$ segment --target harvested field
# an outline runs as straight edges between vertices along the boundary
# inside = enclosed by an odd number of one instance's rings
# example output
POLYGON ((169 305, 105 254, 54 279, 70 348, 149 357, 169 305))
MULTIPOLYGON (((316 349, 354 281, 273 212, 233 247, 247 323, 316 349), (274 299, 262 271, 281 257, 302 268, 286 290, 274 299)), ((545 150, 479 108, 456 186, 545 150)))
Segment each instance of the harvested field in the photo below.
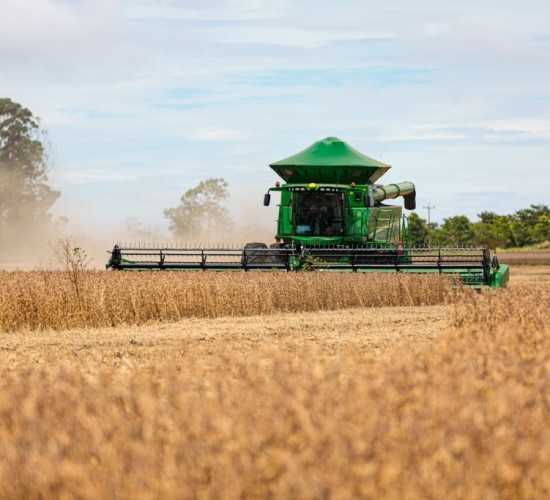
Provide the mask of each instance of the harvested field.
POLYGON ((544 249, 542 250, 530 250, 509 252, 507 251, 502 251, 498 253, 498 258, 501 263, 517 266, 518 265, 550 265, 550 249, 544 249))
POLYGON ((511 267, 509 286, 513 286, 517 284, 527 284, 531 283, 535 286, 542 284, 550 285, 550 265, 519 265, 511 267))
POLYGON ((5 497, 209 497, 355 498, 359 497, 426 498, 545 498, 550 493, 550 340, 550 283, 529 275, 523 267, 511 270, 510 289, 463 295, 457 303, 272 313, 240 317, 186 318, 173 323, 152 321, 142 325, 62 330, 23 330, 1 334, 0 429, 0 489, 5 497))
POLYGON ((77 362, 82 372, 95 373, 100 367, 111 366, 139 368, 149 366, 153 363, 163 364, 168 360, 184 360, 188 358, 200 358, 205 362, 223 351, 232 352, 246 357, 253 356, 258 349, 275 348, 280 351, 291 353, 310 348, 317 349, 328 355, 339 355, 351 349, 376 357, 391 353, 400 348, 410 351, 419 351, 432 343, 445 325, 447 306, 358 308, 308 313, 284 313, 273 315, 208 319, 189 318, 173 323, 151 323, 139 326, 97 329, 74 329, 61 332, 53 331, 4 334, 0 354, 0 362, 3 369, 12 370, 32 366, 62 365, 69 368, 77 362))

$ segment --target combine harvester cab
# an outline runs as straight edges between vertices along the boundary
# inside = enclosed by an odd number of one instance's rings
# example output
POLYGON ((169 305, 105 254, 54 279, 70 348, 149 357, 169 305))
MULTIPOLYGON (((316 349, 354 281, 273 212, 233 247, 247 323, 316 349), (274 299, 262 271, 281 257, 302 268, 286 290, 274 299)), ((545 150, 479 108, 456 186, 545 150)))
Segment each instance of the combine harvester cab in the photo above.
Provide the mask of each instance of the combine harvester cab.
POLYGON ((264 195, 264 205, 269 206, 272 192, 280 193, 280 199, 275 242, 268 247, 263 243, 249 243, 243 248, 198 248, 130 246, 115 245, 108 266, 114 269, 176 269, 227 270, 282 269, 286 270, 315 269, 326 271, 357 272, 384 272, 443 273, 457 275, 465 285, 477 288, 484 286, 505 286, 508 279, 508 267, 498 264, 496 257, 491 258, 487 248, 410 248, 407 219, 402 213, 402 206, 382 203, 387 200, 403 196, 405 209, 414 210, 416 206, 414 183, 408 182, 384 185, 375 182, 392 167, 360 153, 336 137, 327 137, 295 155, 269 165, 285 182, 278 182, 264 195))

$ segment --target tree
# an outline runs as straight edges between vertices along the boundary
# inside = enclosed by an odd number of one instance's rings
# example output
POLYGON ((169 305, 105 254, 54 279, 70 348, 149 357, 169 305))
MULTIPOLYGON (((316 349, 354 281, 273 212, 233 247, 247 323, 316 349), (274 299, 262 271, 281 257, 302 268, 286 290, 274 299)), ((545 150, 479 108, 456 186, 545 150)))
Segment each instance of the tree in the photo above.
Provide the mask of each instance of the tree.
POLYGON ((541 228, 540 219, 544 221, 546 217, 550 217, 550 209, 545 205, 531 205, 530 208, 518 210, 512 216, 513 224, 514 246, 519 247, 542 242, 545 234, 543 221, 541 228))
POLYGON ((60 195, 58 191, 52 190, 48 184, 48 175, 51 165, 47 135, 40 127, 40 121, 27 109, 7 98, 1 98, 0 103, 0 228, 11 237, 16 232, 26 231, 31 233, 37 229, 45 229, 51 222, 49 211, 60 195))
POLYGON ((181 204, 176 207, 164 209, 164 215, 170 222, 169 228, 176 238, 196 240, 211 240, 230 231, 233 224, 226 208, 220 204, 230 196, 227 189, 228 183, 222 178, 210 178, 201 182, 195 187, 185 192, 181 199, 181 204))
POLYGON ((160 241, 163 239, 162 235, 158 229, 154 227, 146 227, 136 218, 133 217, 126 219, 126 233, 130 241, 137 242, 145 242, 160 241))
POLYGON ((498 216, 495 212, 489 211, 484 211, 478 214, 481 223, 485 224, 489 224, 493 223, 498 216))
POLYGON ((509 247, 522 247, 533 244, 534 240, 532 232, 532 226, 525 222, 516 219, 513 215, 510 226, 511 230, 511 239, 509 247))
POLYGON ((410 246, 414 248, 422 248, 428 246, 429 236, 429 229, 426 220, 422 218, 417 214, 413 212, 408 217, 409 234, 410 242, 410 246))
POLYGON ((521 222, 527 226, 532 227, 536 225, 539 220, 539 216, 550 216, 550 210, 548 206, 544 205, 531 205, 530 208, 525 209, 521 209, 515 212, 513 216, 514 220, 521 222))
POLYGON ((475 234, 472 227, 472 224, 467 217, 463 215, 460 215, 445 219, 438 233, 440 244, 444 246, 459 247, 471 246, 474 242, 475 234))
POLYGON ((534 236, 537 242, 537 243, 541 243, 545 242, 550 241, 550 217, 546 215, 539 215, 538 220, 533 229, 534 236))
POLYGON ((495 212, 485 211, 478 214, 480 221, 471 225, 475 234, 475 242, 479 245, 495 249, 499 247, 507 247, 511 245, 513 240, 512 223, 511 217, 507 215, 504 216, 498 215, 495 212))
POLYGON ((475 234, 475 238, 476 244, 494 249, 506 246, 511 232, 502 230, 506 227, 496 222, 502 217, 497 216, 489 223, 481 221, 473 224, 472 227, 475 234))

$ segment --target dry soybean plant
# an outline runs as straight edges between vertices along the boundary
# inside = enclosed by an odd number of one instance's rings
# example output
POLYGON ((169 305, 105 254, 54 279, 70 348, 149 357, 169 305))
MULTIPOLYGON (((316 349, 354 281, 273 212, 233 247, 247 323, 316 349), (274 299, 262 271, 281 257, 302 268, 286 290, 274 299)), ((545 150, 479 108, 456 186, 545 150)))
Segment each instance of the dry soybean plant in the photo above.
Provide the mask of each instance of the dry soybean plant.
POLYGON ((441 304, 448 300, 458 289, 451 279, 445 276, 380 273, 295 273, 259 272, 237 273, 199 272, 146 272, 128 273, 85 270, 86 256, 65 245, 62 249, 66 267, 65 271, 4 272, 0 274, 0 329, 4 331, 112 326, 123 324, 139 324, 149 321, 175 321, 187 317, 243 316, 281 312, 302 312, 357 307, 408 306, 441 304))
POLYGON ((80 302, 81 296, 81 291, 83 287, 82 281, 85 279, 85 272, 92 260, 74 238, 70 237, 63 237, 50 242, 50 249, 56 265, 60 267, 65 273, 73 287, 78 302, 80 302))
MULTIPOLYGON (((224 498, 547 498, 550 491, 550 309, 550 288, 530 285, 467 296, 457 305, 450 325, 429 348, 419 352, 400 351, 390 358, 373 359, 359 349, 331 354, 309 343, 288 352, 275 345, 256 349, 252 357, 219 341, 206 350, 187 350, 185 342, 161 363, 147 358, 134 362, 130 354, 113 353, 112 358, 92 361, 84 374, 78 351, 69 359, 3 371, 0 381, 0 490, 6 498, 74 497, 87 498, 187 497, 224 498)), ((294 294, 304 284, 326 288, 325 277, 293 277, 274 288, 273 300, 287 288, 294 294)), ((200 297, 206 300, 215 288, 234 301, 239 295, 215 276, 200 297)), ((240 277, 228 279, 238 289, 240 279, 265 286, 276 284, 264 276, 240 277)), ((157 275, 156 291, 174 284, 169 277, 157 275)), ((331 292, 339 292, 338 279, 349 289, 353 278, 333 279, 331 292)), ((133 275, 131 283, 140 291, 140 279, 133 275)), ((192 274, 179 279, 192 280, 192 274)))

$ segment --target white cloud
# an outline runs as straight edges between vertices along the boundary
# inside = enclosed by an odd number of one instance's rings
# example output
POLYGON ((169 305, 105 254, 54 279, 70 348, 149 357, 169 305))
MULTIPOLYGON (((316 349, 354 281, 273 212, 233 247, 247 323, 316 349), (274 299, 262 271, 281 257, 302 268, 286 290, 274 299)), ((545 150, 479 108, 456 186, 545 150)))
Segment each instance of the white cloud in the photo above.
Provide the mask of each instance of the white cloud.
POLYGON ((160 0, 154 3, 148 0, 136 1, 121 1, 124 10, 130 19, 146 22, 153 20, 186 21, 225 21, 270 19, 276 17, 282 16, 286 9, 289 0, 272 0, 268 3, 263 0, 204 0, 200 2, 193 0, 160 0))
POLYGON ((501 132, 512 133, 522 139, 550 139, 550 119, 539 119, 535 120, 531 119, 510 119, 508 120, 481 122, 481 124, 490 130, 498 133, 501 132))
POLYGON ((221 34, 224 43, 235 44, 260 44, 306 48, 321 48, 335 42, 356 41, 363 41, 375 39, 389 39, 397 37, 387 28, 377 28, 366 30, 317 29, 306 26, 301 27, 271 26, 259 25, 261 26, 235 26, 212 30, 211 39, 215 41, 221 34))
POLYGON ((161 210, 203 177, 226 176, 235 188, 245 185, 251 198, 274 179, 267 163, 289 155, 328 135, 337 135, 366 154, 395 165, 386 181, 414 180, 420 196, 437 204, 437 218, 468 210, 470 215, 485 209, 484 203, 505 207, 501 194, 463 197, 454 194, 489 185, 493 191, 517 193, 509 199, 509 211, 544 200, 541 185, 549 183, 547 159, 550 155, 550 98, 549 3, 531 0, 528 8, 511 0, 481 2, 470 0, 452 4, 429 0, 386 2, 283 0, 268 2, 261 0, 123 0, 3 0, 0 18, 0 85, 5 96, 22 103, 42 118, 56 149, 59 188, 68 199, 88 202, 90 218, 134 216, 164 223, 161 210), (524 181, 537 183, 536 192, 516 189, 518 164, 531 165, 524 181))
POLYGON ((137 55, 134 51, 130 34, 115 4, 106 0, 89 0, 82 2, 65 3, 58 0, 3 0, 0 21, 0 62, 10 76, 18 76, 27 80, 38 77, 43 81, 77 80, 84 75, 84 79, 105 80, 105 72, 118 73, 122 67, 136 62, 137 55))
POLYGON ((21 51, 32 54, 36 50, 47 50, 51 44, 58 45, 65 35, 70 38, 76 36, 78 29, 78 19, 71 11, 62 5, 51 0, 3 0, 2 5, 2 15, 0 19, 0 50, 4 53, 10 52, 17 55, 21 51))
POLYGON ((205 128, 191 131, 187 134, 187 138, 192 140, 205 141, 246 141, 251 138, 251 134, 247 132, 239 130, 223 129, 203 129, 205 128))

